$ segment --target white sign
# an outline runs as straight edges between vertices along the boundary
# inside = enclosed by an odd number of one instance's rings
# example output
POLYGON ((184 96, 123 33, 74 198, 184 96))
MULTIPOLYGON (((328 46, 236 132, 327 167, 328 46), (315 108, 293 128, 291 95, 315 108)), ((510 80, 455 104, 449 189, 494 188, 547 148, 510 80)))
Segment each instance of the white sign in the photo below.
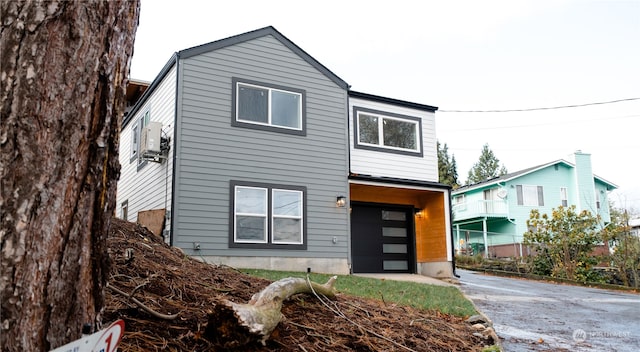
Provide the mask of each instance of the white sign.
POLYGON ((122 338, 124 331, 124 321, 120 319, 113 323, 107 328, 90 335, 85 336, 80 339, 55 349, 49 352, 115 352, 122 338))

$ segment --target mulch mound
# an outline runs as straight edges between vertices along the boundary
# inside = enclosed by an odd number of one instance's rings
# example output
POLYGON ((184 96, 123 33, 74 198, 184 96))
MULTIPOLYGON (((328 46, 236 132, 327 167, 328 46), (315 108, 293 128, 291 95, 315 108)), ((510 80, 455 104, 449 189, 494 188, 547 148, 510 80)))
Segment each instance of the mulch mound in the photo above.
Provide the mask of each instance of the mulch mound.
MULTIPOLYGON (((210 265, 189 257, 177 248, 169 246, 143 226, 113 218, 108 242, 111 264, 103 321, 109 322, 119 319, 125 320, 125 333, 119 347, 119 351, 220 351, 227 350, 215 345, 204 337, 208 316, 219 301, 226 300, 242 303, 248 302, 253 294, 269 285, 270 281, 246 275, 230 267, 210 265), (167 317, 162 318, 141 308, 134 300, 167 317), (175 313, 177 318, 167 320, 175 313)), ((322 302, 312 295, 297 294, 284 304, 282 311, 286 319, 280 323, 265 346, 258 343, 243 347, 239 350, 266 351, 477 351, 494 342, 473 335, 473 328, 461 318, 436 312, 424 311, 375 300, 339 294, 335 300, 322 302)))

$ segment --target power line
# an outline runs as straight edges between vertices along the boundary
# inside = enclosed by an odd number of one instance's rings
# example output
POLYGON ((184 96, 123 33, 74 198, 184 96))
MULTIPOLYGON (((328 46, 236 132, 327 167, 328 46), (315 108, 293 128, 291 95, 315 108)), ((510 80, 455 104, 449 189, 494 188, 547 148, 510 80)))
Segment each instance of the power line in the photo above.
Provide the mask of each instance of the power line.
POLYGON ((439 109, 438 112, 449 113, 493 113, 516 112, 538 111, 545 110, 552 110, 570 108, 586 107, 587 106, 600 105, 617 103, 636 100, 640 100, 640 96, 635 98, 630 98, 622 99, 600 102, 594 102, 590 103, 569 105, 550 107, 527 108, 523 109, 507 109, 501 110, 497 109, 493 110, 443 110, 439 109))
POLYGON ((530 127, 549 126, 554 126, 564 124, 583 124, 587 122, 602 121, 607 121, 619 119, 623 119, 636 117, 640 117, 637 113, 636 115, 628 115, 612 117, 602 117, 590 119, 575 120, 567 121, 558 121, 538 123, 533 124, 511 125, 506 125, 487 127, 480 127, 457 129, 446 129, 439 130, 442 132, 458 132, 471 131, 488 130, 509 129, 513 129, 530 127))

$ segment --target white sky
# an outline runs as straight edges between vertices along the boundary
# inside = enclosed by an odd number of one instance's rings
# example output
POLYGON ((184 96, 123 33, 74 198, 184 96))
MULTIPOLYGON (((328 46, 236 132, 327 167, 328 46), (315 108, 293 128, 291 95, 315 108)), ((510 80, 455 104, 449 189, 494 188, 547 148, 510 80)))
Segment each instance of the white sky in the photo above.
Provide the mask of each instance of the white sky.
POLYGON ((640 100, 576 108, 522 112, 482 113, 453 113, 445 110, 499 110, 562 106, 640 97, 640 0, 561 0, 377 1, 369 0, 277 1, 142 0, 140 22, 137 33, 131 71, 131 78, 152 81, 174 52, 271 25, 352 86, 352 90, 435 106, 443 110, 436 113, 437 137, 441 143, 446 143, 457 161, 459 178, 462 183, 486 142, 510 172, 559 159, 571 160, 570 156, 575 150, 591 153, 594 173, 620 186, 612 195, 616 205, 640 211, 640 100))

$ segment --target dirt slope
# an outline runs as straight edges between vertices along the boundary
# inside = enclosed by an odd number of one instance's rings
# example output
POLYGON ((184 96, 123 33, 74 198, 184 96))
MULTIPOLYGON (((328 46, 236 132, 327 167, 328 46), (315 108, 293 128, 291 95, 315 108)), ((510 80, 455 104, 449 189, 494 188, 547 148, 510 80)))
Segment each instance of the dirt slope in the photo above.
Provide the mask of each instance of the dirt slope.
MULTIPOLYGON (((125 320, 126 330, 119 351, 223 351, 203 337, 209 313, 214 305, 222 299, 245 303, 257 292, 269 284, 268 280, 248 276, 232 268, 209 265, 184 255, 181 250, 168 246, 146 229, 135 224, 113 218, 108 242, 111 261, 109 284, 116 290, 107 289, 106 296, 107 305, 103 321, 108 322, 121 318, 125 320), (128 297, 115 291, 119 290, 130 295, 156 312, 167 315, 178 314, 174 320, 161 319, 143 310, 128 297)), ((433 312, 428 312, 340 294, 330 307, 341 312, 349 320, 339 316, 312 296, 299 294, 284 304, 283 313, 286 318, 275 331, 265 347, 258 344, 246 346, 241 350, 267 351, 478 351, 492 342, 472 335, 474 330, 460 318, 433 312)))

